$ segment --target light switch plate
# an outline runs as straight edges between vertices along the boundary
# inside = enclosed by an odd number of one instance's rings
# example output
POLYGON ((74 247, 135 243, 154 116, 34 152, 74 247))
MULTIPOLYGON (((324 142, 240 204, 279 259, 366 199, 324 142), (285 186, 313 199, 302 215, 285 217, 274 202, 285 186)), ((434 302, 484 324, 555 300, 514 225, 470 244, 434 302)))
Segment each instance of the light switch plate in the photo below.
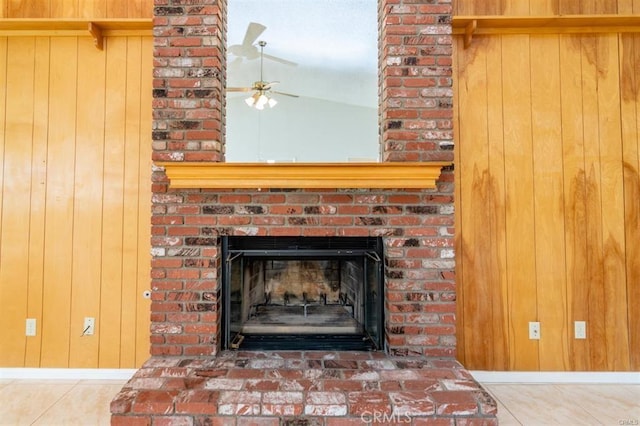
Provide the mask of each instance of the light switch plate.
POLYGON ((95 330, 95 318, 91 317, 85 317, 84 320, 83 332, 83 336, 92 335, 94 334, 95 330))
POLYGON ((574 333, 575 339, 586 339, 586 322, 584 321, 575 321, 574 324, 574 333))
POLYGON ((25 335, 28 336, 36 336, 37 334, 37 330, 36 319, 34 318, 27 318, 26 320, 26 324, 25 335))
POLYGON ((539 340, 540 338, 540 323, 538 322, 529 322, 529 338, 533 340, 539 340))

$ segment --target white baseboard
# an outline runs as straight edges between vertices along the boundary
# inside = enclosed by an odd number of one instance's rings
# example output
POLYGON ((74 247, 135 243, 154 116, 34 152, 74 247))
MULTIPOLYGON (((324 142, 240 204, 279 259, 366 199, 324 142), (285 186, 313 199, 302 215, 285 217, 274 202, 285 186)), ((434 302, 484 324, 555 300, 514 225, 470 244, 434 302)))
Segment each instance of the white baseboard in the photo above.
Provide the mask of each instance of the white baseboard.
POLYGON ((533 372, 511 371, 469 371, 478 382, 483 383, 555 383, 562 384, 581 383, 604 384, 608 383, 617 384, 640 384, 640 372, 533 372))
POLYGON ((0 379, 27 379, 50 380, 128 380, 134 375, 137 369, 79 369, 71 368, 67 369, 63 368, 0 368, 0 379))
MULTIPOLYGON (((640 372, 544 372, 496 371, 469 371, 478 382, 486 383, 584 383, 603 384, 607 383, 624 384, 640 384, 640 372)), ((76 369, 54 368, 0 368, 0 379, 27 379, 50 380, 129 380, 138 369, 76 369)))

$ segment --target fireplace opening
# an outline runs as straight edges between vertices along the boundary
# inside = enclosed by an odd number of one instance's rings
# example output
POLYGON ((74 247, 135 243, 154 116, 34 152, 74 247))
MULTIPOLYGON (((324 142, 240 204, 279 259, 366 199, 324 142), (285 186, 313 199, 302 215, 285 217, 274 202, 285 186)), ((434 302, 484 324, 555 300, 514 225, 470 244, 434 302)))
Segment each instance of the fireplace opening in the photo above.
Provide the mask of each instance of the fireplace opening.
POLYGON ((274 350, 376 350, 382 348, 383 312, 383 254, 381 237, 264 237, 226 236, 222 238, 223 270, 223 349, 274 350))

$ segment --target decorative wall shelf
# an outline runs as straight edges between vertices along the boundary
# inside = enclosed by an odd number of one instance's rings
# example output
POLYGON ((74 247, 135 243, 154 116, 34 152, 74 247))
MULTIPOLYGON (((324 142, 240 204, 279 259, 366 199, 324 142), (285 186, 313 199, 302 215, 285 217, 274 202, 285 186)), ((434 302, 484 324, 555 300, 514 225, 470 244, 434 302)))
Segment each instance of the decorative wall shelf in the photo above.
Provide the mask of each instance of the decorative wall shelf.
POLYGON ((557 16, 454 16, 452 22, 453 34, 465 36, 465 48, 469 46, 474 35, 521 34, 572 34, 619 33, 640 32, 640 15, 559 15, 557 16))
POLYGON ((91 36, 97 48, 103 50, 103 37, 108 36, 152 36, 153 23, 151 19, 99 19, 95 20, 73 19, 0 19, 0 36, 91 36))
POLYGON ((302 189, 339 188, 370 189, 422 188, 427 189, 436 187, 436 181, 440 176, 442 168, 454 164, 449 162, 392 163, 232 163, 159 162, 155 165, 164 167, 172 188, 213 188, 217 189, 248 188, 264 189, 271 188, 298 188, 302 189))

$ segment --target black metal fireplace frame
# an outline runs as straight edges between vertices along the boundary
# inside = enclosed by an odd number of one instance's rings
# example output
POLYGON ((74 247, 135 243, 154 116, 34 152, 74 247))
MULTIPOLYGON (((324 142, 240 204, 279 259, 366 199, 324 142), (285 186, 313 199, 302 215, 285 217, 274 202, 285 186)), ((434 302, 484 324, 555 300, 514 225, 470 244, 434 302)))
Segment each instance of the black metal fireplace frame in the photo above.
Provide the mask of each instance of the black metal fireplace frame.
POLYGON ((379 350, 383 348, 384 331, 384 258, 382 238, 378 237, 279 237, 257 236, 222 236, 221 243, 223 264, 222 273, 222 349, 263 350, 358 350, 362 351, 379 350), (363 306, 367 320, 371 327, 360 334, 277 334, 243 335, 240 342, 231 330, 231 264, 240 257, 241 262, 245 259, 277 259, 354 260, 363 262, 363 291, 369 287, 367 269, 370 265, 375 271, 372 286, 377 294, 374 298, 373 306, 363 306))

